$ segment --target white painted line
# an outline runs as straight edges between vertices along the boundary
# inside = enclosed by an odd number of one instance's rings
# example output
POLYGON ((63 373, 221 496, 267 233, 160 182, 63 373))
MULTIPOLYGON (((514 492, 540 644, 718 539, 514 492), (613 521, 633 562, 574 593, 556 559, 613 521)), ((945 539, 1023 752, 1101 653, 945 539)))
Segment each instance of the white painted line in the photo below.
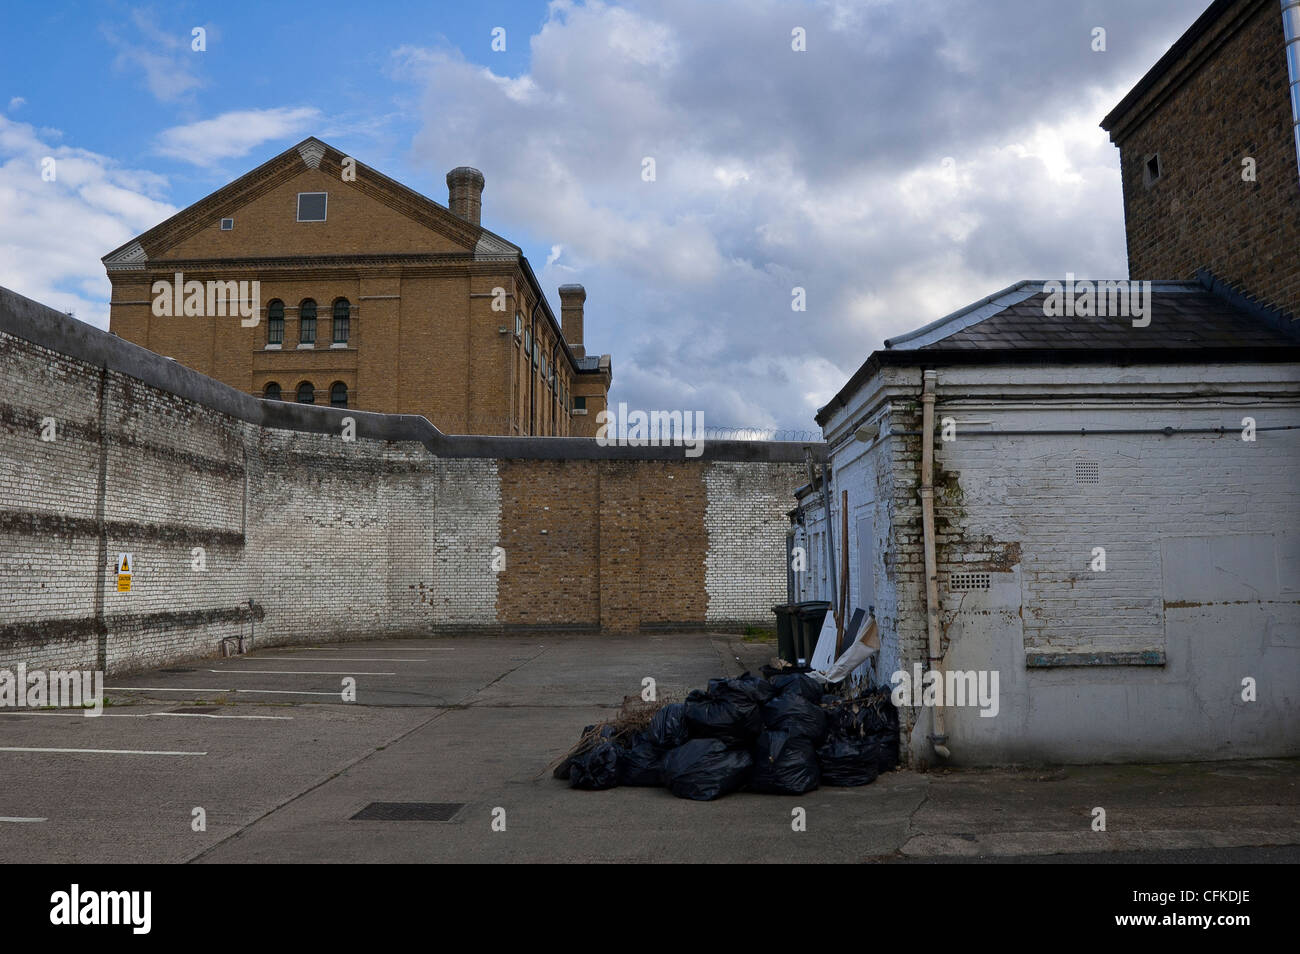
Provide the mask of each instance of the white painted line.
POLYGON ((312 660, 379 662, 391 663, 398 662, 422 662, 429 661, 428 659, 410 658, 359 658, 324 656, 289 656, 285 657, 248 657, 250 661, 289 661, 312 660))
POLYGON ((303 675, 331 675, 354 676, 360 675, 373 676, 396 676, 396 672, 376 672, 342 671, 300 671, 266 670, 208 669, 209 673, 232 674, 280 674, 303 675))
POLYGON ((178 688, 156 687, 106 687, 105 691, 179 692, 194 693, 228 693, 237 692, 248 693, 341 696, 341 690, 324 692, 314 691, 268 690, 223 688, 192 688, 188 687, 178 688))
POLYGON ((206 752, 171 751, 159 750, 122 750, 100 749, 63 748, 7 747, 0 747, 0 751, 17 752, 51 753, 101 754, 144 755, 179 756, 206 756, 206 752))
MULTIPOLYGON (((0 715, 28 715, 74 717, 82 717, 83 713, 79 711, 66 712, 62 711, 3 711, 0 715)), ((113 713, 103 712, 99 716, 91 715, 86 715, 87 718, 115 717, 138 718, 147 717, 149 713, 113 713)), ((94 710, 87 710, 88 713, 94 710)))
POLYGON ((49 819, 41 817, 14 817, 0 816, 0 822, 21 823, 45 822, 49 819))
MULTIPOLYGON (((367 647, 363 651, 395 652, 454 651, 454 647, 426 647, 404 648, 372 647, 367 647)), ((305 651, 327 651, 331 652, 346 651, 355 651, 355 649, 349 649, 342 647, 316 646, 300 647, 305 651)))
POLYGON ((189 685, 179 689, 169 689, 164 686, 104 686, 105 693, 233 693, 234 689, 191 689, 189 685))
POLYGON ((156 712, 149 715, 160 716, 193 717, 215 719, 236 719, 259 720, 292 720, 294 717, 280 716, 236 715, 226 715, 202 713, 156 712))

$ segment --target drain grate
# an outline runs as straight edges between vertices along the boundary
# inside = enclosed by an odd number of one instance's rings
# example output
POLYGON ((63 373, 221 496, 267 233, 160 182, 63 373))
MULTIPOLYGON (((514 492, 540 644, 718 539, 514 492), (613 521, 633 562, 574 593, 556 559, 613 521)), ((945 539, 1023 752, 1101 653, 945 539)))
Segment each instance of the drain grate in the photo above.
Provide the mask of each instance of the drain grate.
POLYGON ((193 673, 197 671, 196 669, 188 668, 167 668, 159 670, 159 672, 176 674, 193 673))
POLYGON ((396 802, 373 802, 351 817, 351 820, 396 821, 427 821, 442 822, 449 821, 466 803, 396 802))
POLYGON ((214 706, 194 706, 175 709, 169 711, 185 714, 207 714, 216 711, 220 707, 214 706))

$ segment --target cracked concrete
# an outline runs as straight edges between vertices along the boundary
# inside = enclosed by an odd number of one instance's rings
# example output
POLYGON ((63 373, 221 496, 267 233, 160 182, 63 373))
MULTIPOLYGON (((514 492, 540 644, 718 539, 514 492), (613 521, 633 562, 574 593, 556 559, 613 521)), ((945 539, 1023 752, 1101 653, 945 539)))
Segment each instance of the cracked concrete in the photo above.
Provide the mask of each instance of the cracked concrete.
POLYGON ((736 636, 678 633, 629 636, 566 635, 440 638, 302 647, 260 647, 256 654, 108 680, 110 705, 99 720, 68 712, 0 713, 5 748, 103 751, 0 751, 0 817, 44 818, 40 822, 0 823, 0 858, 7 862, 756 861, 810 862, 1128 859, 1177 853, 1295 858, 1300 839, 1300 762, 1285 760, 1223 763, 890 773, 859 789, 823 788, 795 799, 738 793, 710 804, 677 800, 660 788, 578 792, 551 778, 547 768, 591 721, 604 718, 651 675, 662 693, 683 693, 718 675, 756 669, 773 651, 769 642, 736 636), (371 801, 462 803, 449 823, 351 821, 371 801), (393 674, 357 676, 357 703, 335 697, 346 671, 393 674), (1107 810, 1107 832, 1092 832, 1092 808, 1107 810), (794 807, 806 810, 807 831, 790 830, 794 807), (494 809, 505 809, 506 831, 492 830, 494 809), (204 809, 206 829, 193 831, 194 808, 204 809))

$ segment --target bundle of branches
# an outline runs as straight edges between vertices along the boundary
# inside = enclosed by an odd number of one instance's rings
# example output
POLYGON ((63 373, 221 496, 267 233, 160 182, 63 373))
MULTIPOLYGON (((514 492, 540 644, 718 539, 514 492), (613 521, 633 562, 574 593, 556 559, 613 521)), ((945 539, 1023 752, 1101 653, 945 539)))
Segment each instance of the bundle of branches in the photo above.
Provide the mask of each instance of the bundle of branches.
POLYGON ((898 724, 897 710, 893 704, 889 686, 864 690, 825 706, 832 723, 840 736, 846 738, 871 736, 881 732, 897 732, 898 724))

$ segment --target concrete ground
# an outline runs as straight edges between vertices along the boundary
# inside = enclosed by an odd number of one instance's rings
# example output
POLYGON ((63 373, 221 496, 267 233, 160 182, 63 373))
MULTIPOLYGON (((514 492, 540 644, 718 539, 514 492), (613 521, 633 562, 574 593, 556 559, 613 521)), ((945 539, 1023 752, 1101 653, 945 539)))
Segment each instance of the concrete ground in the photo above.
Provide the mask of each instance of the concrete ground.
POLYGON ((732 636, 689 634, 629 637, 549 635, 523 637, 467 637, 265 648, 236 659, 206 660, 106 681, 110 705, 98 720, 69 711, 0 712, 0 862, 843 861, 1300 861, 1300 760, 1190 764, 890 773, 863 789, 826 788, 795 798, 739 793, 708 804, 676 799, 662 789, 571 790, 547 771, 587 724, 607 716, 652 676, 661 692, 683 693, 718 675, 754 668, 772 654, 772 645, 732 636), (427 802, 460 804, 448 821, 351 820, 371 802, 427 802), (345 676, 357 680, 354 704, 338 697, 345 676), (1092 809, 1106 808, 1107 832, 1092 831, 1092 809), (791 831, 792 809, 806 810, 807 831, 791 831))

